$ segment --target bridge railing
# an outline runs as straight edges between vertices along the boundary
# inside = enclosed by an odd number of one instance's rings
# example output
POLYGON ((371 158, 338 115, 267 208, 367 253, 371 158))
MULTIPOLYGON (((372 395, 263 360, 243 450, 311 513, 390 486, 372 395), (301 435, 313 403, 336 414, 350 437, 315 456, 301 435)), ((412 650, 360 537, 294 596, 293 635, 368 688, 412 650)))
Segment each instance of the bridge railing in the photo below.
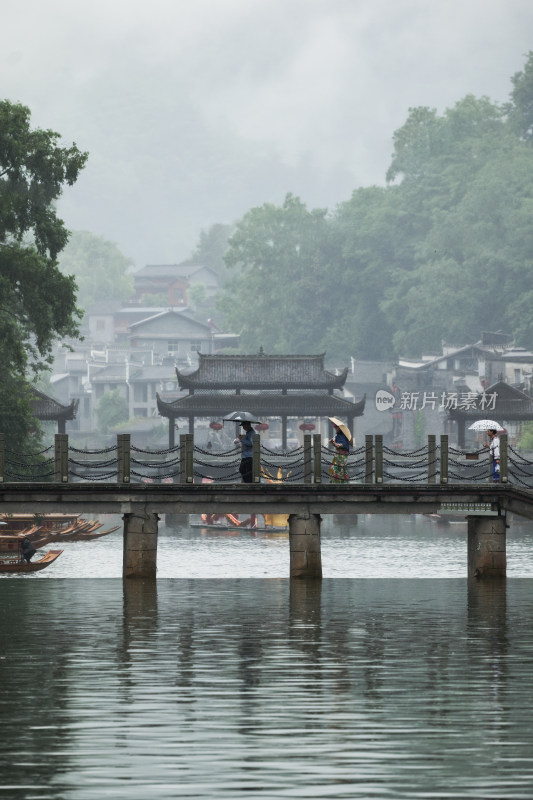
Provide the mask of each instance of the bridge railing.
MULTIPOLYGON (((133 445, 129 434, 118 434, 116 444, 103 449, 79 449, 69 444, 68 434, 56 434, 53 446, 34 454, 14 453, 5 449, 4 435, 0 435, 0 482, 67 482, 90 481, 129 483, 187 483, 210 482, 231 483, 240 482, 240 445, 235 445, 224 451, 198 446, 190 434, 181 435, 175 447, 158 450, 143 449, 133 445)), ((446 435, 438 437, 430 434, 425 445, 410 451, 385 446, 382 435, 366 435, 364 443, 353 448, 347 458, 347 467, 350 483, 373 484, 408 483, 421 484, 485 483, 491 479, 491 468, 488 448, 467 451, 451 446, 446 435)), ((333 454, 331 448, 324 446, 319 435, 305 434, 303 445, 291 450, 273 450, 262 444, 260 436, 255 434, 253 448, 253 482, 327 483, 333 454)), ((533 463, 509 444, 505 434, 500 439, 500 474, 502 483, 512 482, 523 487, 533 487, 533 463)))

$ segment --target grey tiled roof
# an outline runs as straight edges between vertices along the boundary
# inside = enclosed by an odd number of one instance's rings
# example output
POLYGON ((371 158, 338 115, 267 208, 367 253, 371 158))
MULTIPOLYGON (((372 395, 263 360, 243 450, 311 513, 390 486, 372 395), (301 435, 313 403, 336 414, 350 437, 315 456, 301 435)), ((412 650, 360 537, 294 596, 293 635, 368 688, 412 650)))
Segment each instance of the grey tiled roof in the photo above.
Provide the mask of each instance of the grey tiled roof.
POLYGON ((366 399, 366 395, 355 404, 333 395, 308 393, 302 394, 269 394, 243 395, 216 393, 188 395, 171 403, 166 403, 157 395, 158 412, 165 417, 193 416, 220 419, 238 409, 244 410, 257 415, 259 419, 271 416, 307 416, 314 417, 337 416, 341 418, 353 418, 363 415, 366 399))
POLYGON ((348 371, 347 367, 339 376, 324 370, 324 354, 316 355, 266 355, 260 352, 256 355, 208 355, 199 353, 199 368, 194 372, 186 374, 176 370, 180 387, 193 389, 200 388, 245 388, 252 389, 273 388, 277 389, 322 388, 340 388, 344 385, 348 371))
POLYGON ((32 387, 32 392, 31 407, 36 418, 42 421, 59 420, 71 420, 75 419, 77 409, 80 400, 73 400, 68 406, 64 406, 55 399, 32 387))

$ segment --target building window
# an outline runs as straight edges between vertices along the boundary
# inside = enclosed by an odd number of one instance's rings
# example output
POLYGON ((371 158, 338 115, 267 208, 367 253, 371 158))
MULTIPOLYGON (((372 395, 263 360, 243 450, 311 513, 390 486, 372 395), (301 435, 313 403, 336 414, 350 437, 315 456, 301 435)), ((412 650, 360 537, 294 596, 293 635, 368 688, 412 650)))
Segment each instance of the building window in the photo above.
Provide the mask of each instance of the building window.
POLYGON ((148 397, 147 388, 147 384, 134 384, 134 402, 147 402, 147 395, 148 397))
POLYGON ((190 351, 193 352, 199 352, 201 351, 202 343, 201 341, 192 341, 190 344, 190 351))

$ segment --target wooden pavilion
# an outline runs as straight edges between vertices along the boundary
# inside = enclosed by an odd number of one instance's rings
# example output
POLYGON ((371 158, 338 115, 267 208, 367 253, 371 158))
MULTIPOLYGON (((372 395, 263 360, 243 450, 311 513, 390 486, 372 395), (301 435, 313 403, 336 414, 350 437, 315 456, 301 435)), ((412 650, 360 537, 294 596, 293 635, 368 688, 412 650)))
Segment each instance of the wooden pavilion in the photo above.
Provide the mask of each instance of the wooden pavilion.
POLYGON ((236 410, 246 410, 263 420, 276 417, 281 418, 282 448, 287 448, 287 418, 323 418, 333 416, 343 419, 351 430, 355 418, 363 415, 366 396, 354 404, 334 393, 342 390, 348 373, 347 367, 338 376, 324 369, 324 355, 266 355, 261 349, 258 355, 208 355, 200 353, 198 370, 188 374, 176 370, 179 386, 189 394, 172 402, 165 402, 157 394, 157 404, 160 415, 169 419, 169 447, 174 447, 176 418, 188 419, 188 432, 193 434, 195 417, 219 420, 236 410))
POLYGON ((57 433, 64 434, 66 429, 66 422, 75 419, 79 403, 78 399, 72 400, 68 406, 64 406, 55 399, 32 387, 32 393, 31 406, 35 417, 41 421, 57 421, 57 433))

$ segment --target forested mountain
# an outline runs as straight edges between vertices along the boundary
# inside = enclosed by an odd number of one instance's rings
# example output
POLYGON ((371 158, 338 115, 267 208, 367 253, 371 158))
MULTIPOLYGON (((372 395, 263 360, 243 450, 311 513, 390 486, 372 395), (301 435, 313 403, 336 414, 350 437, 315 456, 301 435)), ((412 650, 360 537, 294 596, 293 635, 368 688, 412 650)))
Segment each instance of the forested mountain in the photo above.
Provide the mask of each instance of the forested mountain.
POLYGON ((419 356, 422 352, 439 351, 442 340, 457 344, 477 340, 482 329, 511 331, 520 344, 533 347, 533 52, 529 54, 523 70, 512 77, 509 103, 496 105, 487 98, 465 97, 441 115, 429 108, 411 108, 405 124, 394 134, 394 149, 385 187, 361 187, 333 211, 308 209, 298 198, 288 194, 281 208, 268 204, 252 209, 237 223, 225 259, 231 277, 218 303, 230 328, 241 331, 247 349, 297 353, 326 351, 337 358, 389 358, 396 354, 419 356))

